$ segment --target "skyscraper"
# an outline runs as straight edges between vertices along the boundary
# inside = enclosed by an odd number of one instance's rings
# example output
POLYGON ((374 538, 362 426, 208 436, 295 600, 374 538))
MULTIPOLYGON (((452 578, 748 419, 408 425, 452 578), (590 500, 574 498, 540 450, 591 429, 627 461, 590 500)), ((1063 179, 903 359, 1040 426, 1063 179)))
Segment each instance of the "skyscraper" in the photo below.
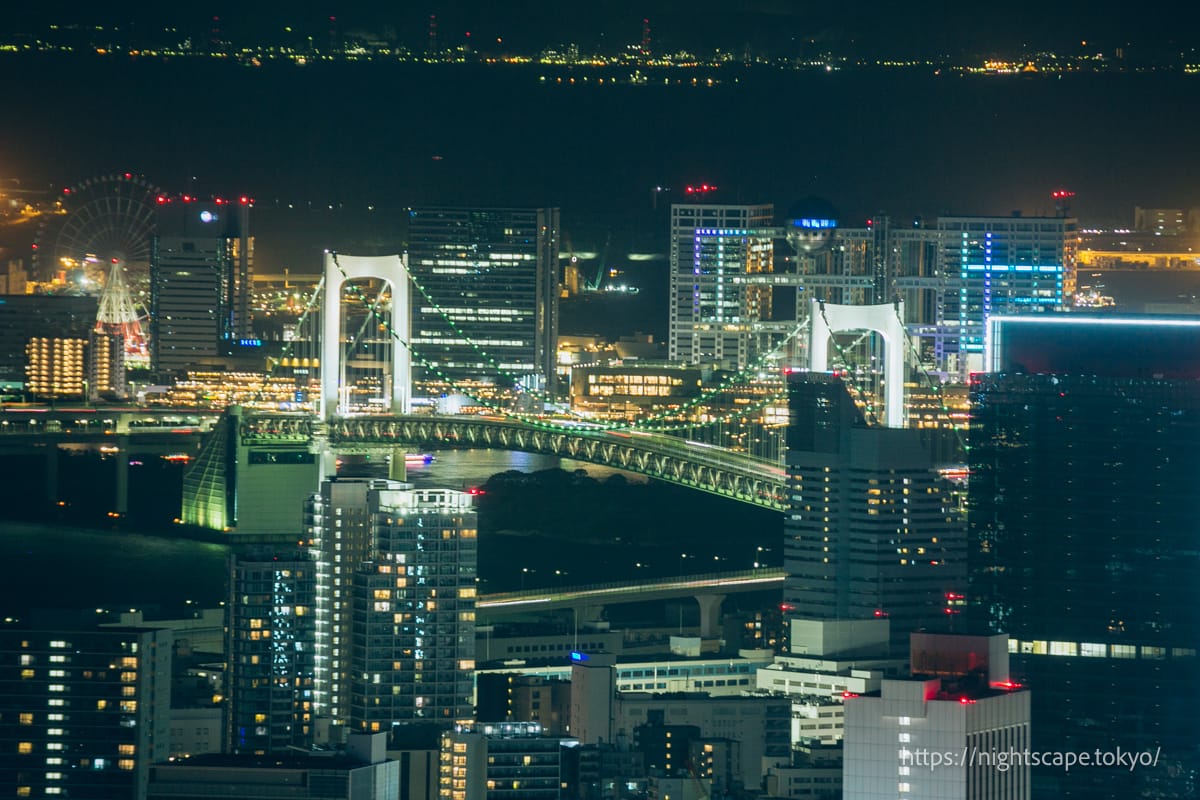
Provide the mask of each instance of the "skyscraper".
POLYGON ((254 239, 248 233, 249 197, 236 202, 198 202, 186 198, 160 204, 157 233, 151 246, 151 362, 155 370, 177 370, 218 359, 233 343, 250 335, 249 291, 254 239))
POLYGON ((372 495, 375 545, 373 558, 359 566, 354 576, 352 608, 350 720, 353 729, 363 732, 387 730, 393 723, 415 721, 464 722, 473 718, 476 572, 476 516, 469 493, 435 489, 386 489, 372 495))
POLYGON ((990 319, 987 373, 975 375, 971 387, 969 518, 971 611, 994 631, 1010 633, 1014 676, 1024 676, 1033 689, 1034 748, 1162 750, 1156 769, 1034 772, 1034 783, 1062 798, 1193 797, 1200 778, 1200 694, 1195 690, 1200 679, 1200 552, 1195 541, 1200 519, 1193 488, 1200 461, 1200 322, 1188 320, 1083 317, 1072 314, 990 319))
POLYGON ((315 679, 316 712, 327 724, 371 732, 387 729, 393 723, 419 719, 452 722, 470 717, 474 664, 474 599, 476 591, 476 524, 469 494, 446 490, 414 490, 406 484, 382 479, 346 478, 325 481, 310 503, 310 534, 317 561, 317 645, 315 679))
POLYGON ((230 598, 227 607, 227 686, 230 699, 227 740, 229 750, 238 753, 276 753, 311 743, 315 630, 315 564, 306 552, 259 550, 230 557, 230 598))
POLYGON ((940 217, 936 226, 941 238, 940 272, 949 284, 944 294, 941 324, 957 330, 950 350, 956 349, 955 368, 962 378, 981 368, 986 322, 992 315, 1064 311, 1073 305, 1078 234, 1077 220, 1064 217, 1024 217, 1017 214, 1010 217, 940 217))
POLYGON ((539 391, 553 394, 556 369, 559 283, 559 210, 555 208, 527 209, 479 209, 427 208, 409 212, 409 270, 420 287, 411 292, 414 383, 433 395, 451 390, 447 383, 493 382, 501 385, 516 382, 539 391))
POLYGON ((716 363, 728 369, 743 369, 763 348, 755 323, 771 318, 771 290, 769 286, 740 284, 737 279, 749 274, 773 271, 773 205, 745 205, 673 204, 671 208, 670 239, 670 272, 669 358, 690 363, 716 363))
POLYGON ((948 485, 936 471, 918 430, 867 425, 839 377, 823 373, 792 373, 788 382, 791 420, 787 434, 786 466, 792 505, 784 522, 785 609, 794 619, 855 620, 889 616, 895 651, 906 652, 910 632, 923 629, 944 629, 955 615, 965 584, 965 534, 962 522, 953 508, 948 485))

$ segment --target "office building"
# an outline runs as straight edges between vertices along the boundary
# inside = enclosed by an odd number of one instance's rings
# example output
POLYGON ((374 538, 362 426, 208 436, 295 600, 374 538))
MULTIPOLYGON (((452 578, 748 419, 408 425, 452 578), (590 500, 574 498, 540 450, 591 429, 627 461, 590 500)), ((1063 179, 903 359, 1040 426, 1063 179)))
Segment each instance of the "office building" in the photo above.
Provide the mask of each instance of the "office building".
POLYGON ((409 212, 409 269, 419 288, 413 286, 411 334, 414 380, 419 392, 436 397, 468 383, 488 381, 499 386, 518 385, 543 397, 555 392, 559 286, 559 209, 480 209, 424 208, 409 212))
POLYGON ((941 323, 955 330, 954 357, 946 356, 948 363, 964 382, 969 373, 982 369, 985 325, 992 315, 1060 312, 1071 308, 1075 291, 1078 227, 1075 219, 1064 217, 1024 217, 1017 214, 1010 217, 940 217, 937 224, 941 249, 940 273, 949 283, 944 295, 941 323))
POLYGON ((250 200, 242 197, 240 202, 199 202, 186 198, 159 203, 157 231, 152 243, 150 268, 151 284, 151 366, 159 371, 181 370, 201 364, 214 364, 240 341, 251 335, 249 301, 254 242, 248 231, 250 200))
POLYGON ((28 379, 28 348, 31 340, 45 338, 79 339, 86 340, 95 323, 97 300, 91 297, 15 295, 0 297, 0 388, 22 389, 28 379))
POLYGON ((794 619, 852 621, 888 617, 893 643, 899 653, 907 650, 908 634, 914 630, 943 629, 953 622, 962 600, 966 576, 964 524, 951 503, 949 485, 939 476, 917 430, 867 425, 839 377, 824 373, 792 373, 788 380, 791 421, 787 434, 787 465, 790 507, 784 524, 785 612, 794 619))
POLYGON ((414 720, 457 721, 471 717, 474 663, 474 599, 476 591, 476 519, 469 494, 445 490, 413 490, 409 485, 383 479, 343 478, 325 481, 309 503, 309 536, 317 563, 315 702, 319 721, 318 739, 331 735, 323 727, 352 724, 354 730, 387 730, 393 723, 414 720))
POLYGON ((547 736, 537 723, 481 723, 457 726, 443 736, 438 796, 444 800, 557 800, 567 794, 563 765, 565 749, 578 746, 578 741, 572 738, 547 736))
POLYGON ((899 798, 903 800, 1027 800, 1031 797, 1029 765, 1021 761, 1030 748, 1030 693, 1009 679, 1007 643, 1005 636, 913 636, 913 678, 884 680, 880 692, 845 699, 844 796, 858 798, 899 798), (954 757, 931 768, 930 757, 939 758, 949 754, 954 757), (956 757, 969 752, 969 759, 956 757))
POLYGON ((306 752, 298 750, 266 757, 247 754, 204 755, 156 765, 150 768, 148 800, 168 800, 218 798, 238 800, 256 798, 307 798, 325 800, 395 800, 400 797, 401 764, 386 756, 386 735, 374 736, 351 736, 344 750, 306 752))
POLYGON ((969 521, 972 611, 980 623, 1011 635, 1013 670, 1034 686, 1034 746, 1073 750, 1120 747, 1129 751, 1163 749, 1159 765, 1133 771, 1034 771, 1039 788, 1063 797, 1188 796, 1200 780, 1198 753, 1200 604, 1200 554, 1194 540, 1200 521, 1192 480, 1200 469, 1200 321, 1192 319, 1069 316, 991 318, 986 373, 975 375, 971 386, 969 521))
POLYGON ((738 282, 744 276, 773 271, 773 205, 672 204, 670 227, 670 274, 669 359, 690 364, 715 364, 728 369, 742 369, 770 346, 759 324, 771 319, 771 287, 738 282))
POLYGON ((275 753, 311 744, 315 634, 315 564, 306 552, 261 550, 230 556, 230 597, 227 606, 228 662, 226 684, 229 697, 229 724, 226 737, 229 752, 257 754, 275 753))
POLYGON ((149 765, 169 757, 171 645, 170 631, 136 628, 60 631, 30 630, 7 624, 0 632, 0 783, 13 797, 64 797, 145 798, 149 765))

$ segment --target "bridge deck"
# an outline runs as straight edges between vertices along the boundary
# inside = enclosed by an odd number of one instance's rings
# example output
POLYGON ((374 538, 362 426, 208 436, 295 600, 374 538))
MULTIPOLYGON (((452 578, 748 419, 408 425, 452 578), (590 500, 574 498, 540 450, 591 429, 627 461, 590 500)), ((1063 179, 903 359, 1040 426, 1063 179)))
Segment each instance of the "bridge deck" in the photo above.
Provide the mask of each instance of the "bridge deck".
POLYGON ((763 569, 706 574, 649 581, 642 580, 484 595, 477 598, 476 609, 481 612, 543 610, 598 605, 629 603, 708 594, 724 594, 782 589, 785 574, 782 568, 763 569))

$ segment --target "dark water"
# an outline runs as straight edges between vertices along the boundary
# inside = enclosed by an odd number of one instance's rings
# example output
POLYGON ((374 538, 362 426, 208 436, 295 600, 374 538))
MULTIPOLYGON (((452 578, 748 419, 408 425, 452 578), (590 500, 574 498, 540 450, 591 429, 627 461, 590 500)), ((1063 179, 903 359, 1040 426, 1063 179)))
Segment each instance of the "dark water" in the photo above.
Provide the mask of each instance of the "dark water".
POLYGON ((1122 74, 1045 77, 935 75, 931 72, 854 70, 829 74, 735 68, 647 73, 647 85, 612 84, 629 70, 550 70, 537 66, 436 66, 360 64, 270 65, 258 69, 199 59, 163 62, 6 56, 0 67, 0 96, 11 124, 0 129, 0 164, 26 181, 69 184, 95 174, 132 170, 170 191, 255 195, 259 269, 315 268, 320 248, 395 249, 404 239, 404 205, 439 203, 466 205, 559 205, 574 246, 597 250, 614 230, 621 232, 614 246, 639 250, 665 239, 664 202, 653 211, 654 188, 703 181, 721 186, 720 199, 787 203, 811 193, 829 198, 849 223, 884 209, 901 219, 915 214, 1050 212, 1049 191, 1065 185, 1078 193, 1075 211, 1088 222, 1128 221, 1134 205, 1195 206, 1200 154, 1192 139, 1200 121, 1200 79, 1175 74, 1122 74))
MULTIPOLYGON (((749 568, 755 559, 778 564, 783 518, 774 513, 581 462, 515 451, 439 451, 432 465, 409 470, 409 481, 419 487, 484 488, 479 500, 481 589, 486 592, 570 585, 749 568)), ((224 598, 226 545, 188 538, 171 521, 178 512, 180 467, 151 457, 133 457, 140 464, 130 467, 130 515, 117 526, 107 519, 112 487, 113 459, 83 453, 60 458, 60 495, 67 505, 58 507, 45 502, 41 465, 11 457, 0 460, 8 480, 0 483, 0 499, 7 519, 0 521, 0 615, 24 615, 32 609, 158 609, 165 613, 183 613, 188 601, 210 607, 224 598)))

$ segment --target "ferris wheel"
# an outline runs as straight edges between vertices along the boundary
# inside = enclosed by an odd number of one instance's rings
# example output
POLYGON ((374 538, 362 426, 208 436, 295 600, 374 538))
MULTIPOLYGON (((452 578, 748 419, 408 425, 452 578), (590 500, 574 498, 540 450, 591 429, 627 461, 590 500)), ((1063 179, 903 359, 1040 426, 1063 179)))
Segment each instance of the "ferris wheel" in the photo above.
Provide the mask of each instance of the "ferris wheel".
POLYGON ((156 207, 163 192, 139 175, 129 172, 93 177, 63 189, 52 212, 44 215, 34 247, 33 267, 38 280, 48 281, 59 278, 85 292, 99 291, 113 263, 124 267, 130 286, 141 288, 148 281, 151 244, 156 226, 156 207))

